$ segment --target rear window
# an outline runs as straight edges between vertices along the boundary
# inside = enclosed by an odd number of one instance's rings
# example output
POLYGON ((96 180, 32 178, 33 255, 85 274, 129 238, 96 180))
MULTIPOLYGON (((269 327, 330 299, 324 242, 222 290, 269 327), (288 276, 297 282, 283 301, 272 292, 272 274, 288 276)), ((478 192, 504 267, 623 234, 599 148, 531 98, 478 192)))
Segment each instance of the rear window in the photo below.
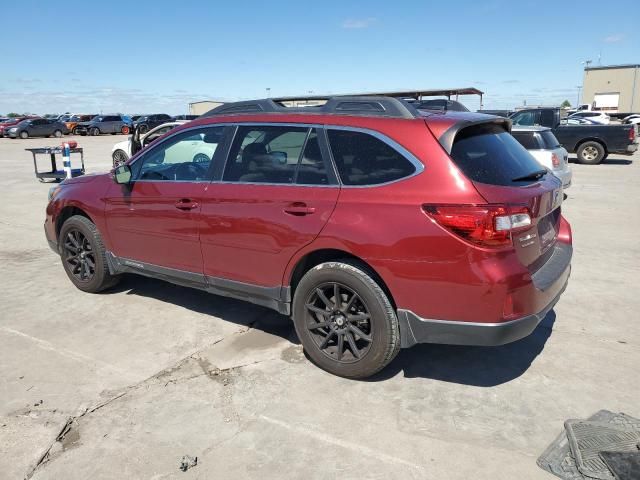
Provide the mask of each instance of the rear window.
POLYGON ((544 148, 549 149, 554 149, 560 146, 559 142, 553 133, 553 132, 549 130, 545 130, 540 133, 542 139, 544 144, 544 148))
POLYGON ((514 179, 526 176, 540 170, 541 166, 513 136, 502 128, 496 125, 481 125, 464 129, 457 135, 452 148, 451 155, 456 164, 471 181, 494 185, 515 186, 532 183, 536 180, 532 180, 513 182, 514 179))
POLYGON ((541 147, 538 141, 538 138, 532 130, 527 132, 512 132, 513 137, 527 150, 540 149, 541 147))

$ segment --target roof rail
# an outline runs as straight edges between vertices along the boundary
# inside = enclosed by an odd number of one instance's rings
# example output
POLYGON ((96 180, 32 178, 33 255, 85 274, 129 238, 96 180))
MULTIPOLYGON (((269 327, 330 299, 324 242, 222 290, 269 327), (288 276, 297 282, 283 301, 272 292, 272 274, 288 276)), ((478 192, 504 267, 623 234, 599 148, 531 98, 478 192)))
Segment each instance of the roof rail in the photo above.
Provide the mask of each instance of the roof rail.
POLYGON ((326 101, 324 105, 301 106, 288 107, 283 104, 285 100, 279 101, 271 99, 250 100, 223 104, 205 113, 202 117, 210 117, 220 115, 274 113, 302 113, 333 114, 357 116, 377 116, 391 118, 413 119, 424 116, 406 101, 397 98, 384 96, 334 96, 321 99, 326 101))

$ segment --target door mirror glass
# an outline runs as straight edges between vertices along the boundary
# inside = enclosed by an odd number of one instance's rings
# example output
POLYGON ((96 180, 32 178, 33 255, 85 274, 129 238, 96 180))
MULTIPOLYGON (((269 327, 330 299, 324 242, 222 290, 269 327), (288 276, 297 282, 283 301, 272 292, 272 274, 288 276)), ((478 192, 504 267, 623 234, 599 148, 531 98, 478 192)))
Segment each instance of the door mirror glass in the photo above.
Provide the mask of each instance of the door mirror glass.
POLYGON ((130 184, 132 176, 131 171, 129 165, 119 165, 114 171, 114 179, 117 184, 130 184))

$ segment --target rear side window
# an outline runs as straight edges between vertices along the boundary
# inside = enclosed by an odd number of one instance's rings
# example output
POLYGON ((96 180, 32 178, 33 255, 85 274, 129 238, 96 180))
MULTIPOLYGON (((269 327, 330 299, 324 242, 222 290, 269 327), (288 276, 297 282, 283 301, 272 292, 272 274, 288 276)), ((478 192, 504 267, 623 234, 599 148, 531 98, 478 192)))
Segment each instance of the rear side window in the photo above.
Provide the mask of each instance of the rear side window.
POLYGON ((542 140, 544 144, 544 148, 549 149, 554 149, 560 146, 559 142, 551 130, 547 130, 540 133, 542 140))
POLYGON ((405 157, 386 143, 370 134, 355 131, 328 129, 328 136, 332 154, 339 174, 343 184, 361 186, 382 184, 403 178, 411 175, 416 172, 416 167, 405 157))
POLYGON ((541 169, 537 162, 515 138, 501 127, 494 125, 481 125, 464 129, 457 135, 452 147, 451 156, 457 165, 470 180, 491 185, 516 186, 528 183, 532 183, 536 180, 514 182, 514 179, 526 176, 541 169))
POLYGON ((532 132, 512 132, 513 137, 527 150, 539 149, 543 148, 539 145, 538 138, 535 133, 536 132, 530 131, 532 132))
POLYGON ((309 130, 303 127, 275 126, 247 126, 239 127, 229 154, 223 177, 224 181, 255 183, 264 183, 289 184, 293 183, 297 167, 309 130))

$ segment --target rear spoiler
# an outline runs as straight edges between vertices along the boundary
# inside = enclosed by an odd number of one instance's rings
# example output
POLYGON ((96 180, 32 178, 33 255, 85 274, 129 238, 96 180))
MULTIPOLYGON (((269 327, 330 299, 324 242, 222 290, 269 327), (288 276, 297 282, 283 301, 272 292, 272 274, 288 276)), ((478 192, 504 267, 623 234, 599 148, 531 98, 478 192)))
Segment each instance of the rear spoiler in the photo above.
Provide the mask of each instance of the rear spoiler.
POLYGON ((492 117, 494 118, 481 119, 483 120, 465 121, 465 120, 458 122, 445 131, 438 140, 441 145, 449 155, 451 152, 455 138, 461 130, 478 125, 491 124, 502 126, 507 132, 511 132, 512 124, 512 120, 502 117, 492 117))

